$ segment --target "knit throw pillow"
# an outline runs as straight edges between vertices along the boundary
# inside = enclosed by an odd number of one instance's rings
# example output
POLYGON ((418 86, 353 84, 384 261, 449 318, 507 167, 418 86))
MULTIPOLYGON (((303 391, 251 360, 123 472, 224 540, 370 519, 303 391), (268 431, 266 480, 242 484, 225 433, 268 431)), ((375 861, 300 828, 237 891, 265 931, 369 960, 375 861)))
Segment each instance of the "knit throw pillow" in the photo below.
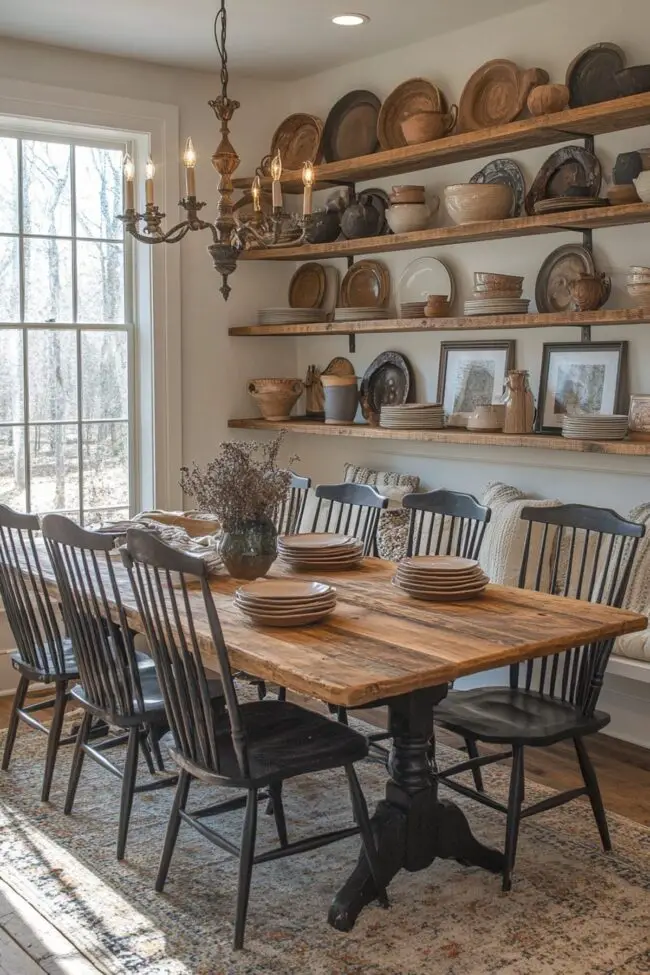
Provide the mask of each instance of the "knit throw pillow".
MULTIPOLYGON (((646 526, 646 535, 640 540, 623 603, 623 608, 650 616, 650 502, 639 505, 628 514, 630 519, 646 526)), ((650 661, 650 628, 643 631, 624 635, 617 638, 614 645, 614 653, 627 658, 650 661)))

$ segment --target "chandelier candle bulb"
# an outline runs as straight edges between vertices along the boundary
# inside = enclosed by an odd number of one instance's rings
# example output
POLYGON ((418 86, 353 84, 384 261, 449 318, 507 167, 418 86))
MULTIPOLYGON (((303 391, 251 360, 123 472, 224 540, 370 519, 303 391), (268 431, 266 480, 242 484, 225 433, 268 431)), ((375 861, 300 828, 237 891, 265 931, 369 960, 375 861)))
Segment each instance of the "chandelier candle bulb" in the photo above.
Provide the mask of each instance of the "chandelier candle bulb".
POLYGON ((272 205, 274 209, 282 209, 283 203, 282 192, 280 180, 282 175, 282 162, 280 150, 278 150, 271 163, 272 189, 272 205))
POLYGON ((185 168, 186 184, 186 194, 188 198, 196 198, 196 193, 195 170, 197 159, 197 155, 191 137, 188 137, 183 155, 183 163, 185 168))
POLYGON ((135 165, 131 156, 127 153, 124 157, 123 164, 123 173, 125 181, 125 195, 126 209, 131 210, 135 209, 135 189, 134 185, 135 175, 135 165))
POLYGON ((253 209, 255 213, 259 213, 261 210, 261 183, 260 178, 257 174, 253 179, 251 189, 253 205, 253 209))
POLYGON ((314 167, 312 161, 306 161, 303 165, 302 177, 304 186, 303 207, 303 216, 309 216, 312 212, 312 200, 314 177, 314 167))
POLYGON ((155 166, 150 156, 145 166, 145 200, 147 205, 154 205, 154 186, 155 166))

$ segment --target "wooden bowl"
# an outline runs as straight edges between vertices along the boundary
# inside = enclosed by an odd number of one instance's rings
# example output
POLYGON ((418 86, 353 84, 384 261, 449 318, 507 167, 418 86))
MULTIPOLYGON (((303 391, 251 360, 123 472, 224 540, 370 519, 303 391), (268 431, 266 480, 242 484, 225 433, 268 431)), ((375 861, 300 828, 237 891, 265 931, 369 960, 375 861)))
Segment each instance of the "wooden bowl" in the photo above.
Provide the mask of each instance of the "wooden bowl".
POLYGON ((501 289, 510 289, 514 290, 521 289, 523 285, 524 277, 499 273, 483 272, 474 272, 474 281, 475 287, 484 287, 488 289, 497 287, 501 289))
POLYGON ((510 216, 513 206, 513 194, 510 186, 502 184, 477 184, 454 184, 445 188, 445 202, 447 210, 454 223, 461 225, 489 221, 506 219, 510 216))
POLYGON ((527 101, 528 108, 532 115, 539 116, 547 114, 551 114, 563 111, 568 106, 570 95, 569 89, 566 85, 558 84, 547 84, 534 87, 529 94, 527 101))
POLYGON ((632 204, 641 202, 635 186, 632 182, 628 184, 613 185, 608 188, 607 192, 607 196, 611 205, 621 205, 632 204))

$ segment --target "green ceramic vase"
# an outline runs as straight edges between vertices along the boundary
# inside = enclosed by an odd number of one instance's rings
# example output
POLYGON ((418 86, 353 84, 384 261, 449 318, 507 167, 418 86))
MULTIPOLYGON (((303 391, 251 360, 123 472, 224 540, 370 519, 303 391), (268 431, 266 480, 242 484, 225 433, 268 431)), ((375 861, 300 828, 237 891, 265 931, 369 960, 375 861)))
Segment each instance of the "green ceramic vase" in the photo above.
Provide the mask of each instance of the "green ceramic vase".
POLYGON ((235 530, 223 534, 220 547, 220 553, 227 571, 234 579, 253 580, 266 575, 277 556, 277 531, 272 521, 268 517, 259 520, 245 522, 235 530))

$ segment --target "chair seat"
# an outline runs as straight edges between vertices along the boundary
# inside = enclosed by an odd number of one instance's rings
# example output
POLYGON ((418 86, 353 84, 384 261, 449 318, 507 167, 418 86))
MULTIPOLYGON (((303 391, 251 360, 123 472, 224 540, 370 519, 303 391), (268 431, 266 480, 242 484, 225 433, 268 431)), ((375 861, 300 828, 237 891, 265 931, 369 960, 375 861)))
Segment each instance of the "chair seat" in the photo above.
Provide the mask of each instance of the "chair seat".
POLYGON ((63 671, 57 672, 58 666, 55 662, 57 656, 50 645, 46 645, 43 649, 47 666, 43 668, 33 666, 23 659, 20 652, 11 653, 12 666, 22 674, 32 680, 47 683, 60 680, 66 681, 78 679, 79 673, 71 640, 63 637, 62 641, 63 655, 63 671))
POLYGON ((368 746, 364 736, 346 726, 290 702, 267 700, 239 705, 241 716, 245 729, 249 758, 250 774, 248 778, 242 777, 235 757, 227 715, 216 715, 215 727, 220 763, 219 772, 184 757, 172 744, 170 753, 175 762, 198 778, 213 782, 238 786, 250 785, 257 787, 282 779, 350 764, 367 756, 368 746))
POLYGON ((462 691, 452 691, 435 709, 435 722, 467 738, 488 742, 543 746, 562 740, 594 733, 609 724, 610 716, 604 712, 596 711, 588 718, 572 705, 536 692, 506 687, 486 687, 462 691))

